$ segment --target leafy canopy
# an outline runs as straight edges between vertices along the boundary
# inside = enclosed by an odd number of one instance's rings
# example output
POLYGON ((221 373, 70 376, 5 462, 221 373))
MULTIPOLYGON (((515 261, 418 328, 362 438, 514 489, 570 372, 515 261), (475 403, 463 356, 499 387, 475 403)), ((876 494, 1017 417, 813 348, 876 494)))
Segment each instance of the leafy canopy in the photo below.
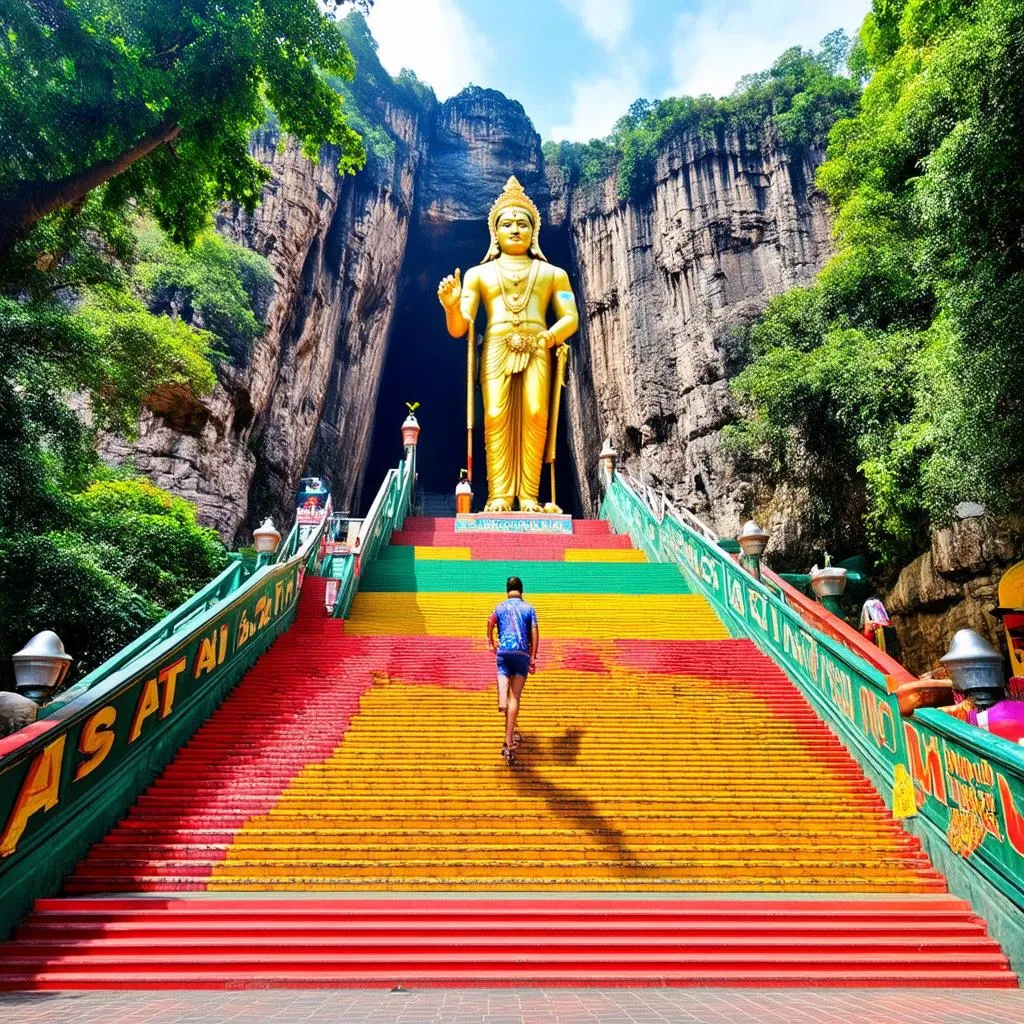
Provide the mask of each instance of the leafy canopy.
POLYGON ((335 21, 309 0, 8 0, 0 42, 0 195, 14 196, 0 212, 21 234, 43 214, 79 201, 92 187, 109 181, 104 202, 115 208, 130 200, 144 206, 176 242, 189 243, 204 226, 215 203, 232 200, 252 212, 269 172, 248 155, 249 138, 271 108, 283 129, 299 140, 308 156, 315 157, 323 143, 337 147, 339 172, 355 171, 365 159, 359 136, 347 125, 338 93, 324 80, 324 72, 349 81, 355 64, 335 21))
POLYGON ((226 555, 215 533, 198 525, 193 507, 128 474, 113 477, 97 456, 96 431, 134 432, 141 407, 168 395, 200 397, 214 388, 216 358, 244 362, 261 331, 272 281, 267 261, 209 231, 211 210, 225 200, 253 210, 269 173, 247 153, 251 132, 272 117, 314 159, 324 143, 335 147, 339 172, 354 172, 365 160, 358 134, 346 123, 340 93, 330 85, 352 79, 354 60, 332 15, 345 3, 288 0, 7 0, 0 29, 0 685, 10 684, 10 655, 39 629, 55 628, 75 656, 77 673, 94 667, 187 597, 225 564, 226 555))
POLYGON ((18 245, 6 264, 8 295, 0 291, 0 686, 10 682, 9 656, 40 628, 56 629, 74 655, 76 675, 88 671, 151 625, 222 568, 227 555, 214 533, 197 525, 194 508, 139 479, 115 477, 97 460, 96 429, 132 434, 141 407, 162 389, 176 388, 199 396, 213 389, 215 378, 210 356, 262 330, 253 305, 270 269, 262 258, 209 232, 188 252, 172 243, 151 225, 136 226, 103 206, 101 195, 92 194, 77 215, 67 210, 46 219, 18 245))
POLYGON ((1024 400, 1019 379, 1024 357, 1024 247, 1021 243, 1024 202, 1024 88, 1020 55, 1024 50, 1024 2, 1017 0, 875 0, 849 61, 856 70, 871 75, 856 115, 836 123, 818 181, 834 205, 837 253, 810 288, 795 290, 773 301, 751 335, 754 361, 734 383, 751 416, 734 430, 733 443, 759 454, 767 467, 787 474, 807 469, 820 481, 825 466, 838 465, 832 487, 823 482, 818 496, 830 510, 835 536, 827 543, 857 543, 860 526, 844 514, 854 488, 866 510, 863 528, 876 556, 894 566, 921 550, 930 524, 946 522, 960 500, 983 501, 995 512, 1019 505, 1024 497, 1024 400))
POLYGON ((75 675, 79 677, 106 660, 217 574, 227 563, 227 556, 214 531, 197 525, 194 507, 141 480, 103 480, 64 500, 61 528, 39 533, 0 532, 0 683, 9 682, 10 656, 31 636, 43 629, 55 629, 75 659, 75 675))

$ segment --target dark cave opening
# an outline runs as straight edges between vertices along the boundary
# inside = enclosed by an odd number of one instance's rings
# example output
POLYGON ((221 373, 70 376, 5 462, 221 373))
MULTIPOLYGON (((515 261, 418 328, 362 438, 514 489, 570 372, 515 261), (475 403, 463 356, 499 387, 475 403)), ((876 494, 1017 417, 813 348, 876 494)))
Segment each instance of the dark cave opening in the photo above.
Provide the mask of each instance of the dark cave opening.
MULTIPOLYGON (((377 403, 370 453, 361 491, 360 513, 365 515, 388 469, 395 467, 402 456, 400 425, 406 413, 405 402, 420 402, 416 415, 422 428, 417 451, 418 486, 428 495, 440 495, 449 500, 454 515, 454 492, 460 469, 466 465, 466 340, 449 337, 436 293, 439 280, 459 267, 463 272, 480 262, 487 248, 487 225, 482 221, 415 222, 410 230, 377 403)), ((556 449, 556 486, 558 502, 566 513, 579 516, 580 502, 566 436, 566 405, 568 392, 564 390, 556 449)), ((480 388, 475 383, 474 476, 474 511, 481 511, 487 496, 480 388)), ((551 262, 568 267, 568 247, 560 245, 557 233, 545 232, 542 243, 551 262)), ((544 466, 541 501, 550 498, 549 468, 544 466)), ((484 321, 482 312, 477 321, 477 332, 482 332, 484 321)))

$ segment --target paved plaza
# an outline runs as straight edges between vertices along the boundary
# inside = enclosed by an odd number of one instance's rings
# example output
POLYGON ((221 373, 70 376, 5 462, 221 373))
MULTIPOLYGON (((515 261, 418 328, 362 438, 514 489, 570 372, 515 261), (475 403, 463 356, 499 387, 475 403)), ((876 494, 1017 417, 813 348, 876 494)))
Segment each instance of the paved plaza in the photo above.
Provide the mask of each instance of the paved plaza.
POLYGON ((518 990, 464 990, 380 991, 341 990, 208 992, 34 993, 0 995, 0 1019, 6 1024, 253 1024, 319 1021, 376 1024, 665 1024, 966 1024, 1018 1024, 1024 1020, 1024 994, 1018 991, 766 990, 632 989, 588 990, 550 989, 518 990))

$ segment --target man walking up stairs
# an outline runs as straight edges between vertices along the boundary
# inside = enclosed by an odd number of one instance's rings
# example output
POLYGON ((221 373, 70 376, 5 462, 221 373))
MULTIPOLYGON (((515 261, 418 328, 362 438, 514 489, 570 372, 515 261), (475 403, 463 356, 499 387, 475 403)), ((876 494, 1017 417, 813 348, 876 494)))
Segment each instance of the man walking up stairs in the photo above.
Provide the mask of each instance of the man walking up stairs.
POLYGON ((509 576, 506 585, 507 598, 496 607, 489 618, 487 627, 488 647, 496 655, 497 671, 498 711, 505 715, 505 737, 502 749, 502 758, 508 766, 514 764, 521 736, 516 727, 522 693, 528 675, 535 671, 539 642, 539 626, 535 609, 523 599, 523 584, 519 576, 509 576), (496 628, 498 634, 497 645, 494 638, 496 628))
POLYGON ((456 534, 453 519, 411 519, 364 575, 348 621, 324 615, 324 581, 306 578, 297 623, 266 654, 118 824, 79 864, 60 899, 43 900, 0 957, 0 986, 9 988, 474 985, 1016 986, 1008 961, 965 902, 949 897, 944 880, 783 672, 747 640, 735 639, 674 565, 651 564, 603 522, 574 522, 572 535, 456 534), (494 581, 523 578, 544 631, 543 685, 532 689, 520 763, 510 769, 498 762, 486 722, 493 721, 492 682, 480 673, 488 653, 481 627, 493 607, 494 581))

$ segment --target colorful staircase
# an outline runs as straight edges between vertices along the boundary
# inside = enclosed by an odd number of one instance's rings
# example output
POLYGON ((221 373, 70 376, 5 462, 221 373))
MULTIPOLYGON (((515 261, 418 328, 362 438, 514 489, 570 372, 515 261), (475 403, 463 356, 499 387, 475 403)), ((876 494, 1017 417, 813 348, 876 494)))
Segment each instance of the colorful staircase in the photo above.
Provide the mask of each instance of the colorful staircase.
POLYGON ((648 564, 603 522, 576 522, 573 536, 456 534, 451 519, 413 519, 365 574, 347 623, 324 614, 324 580, 306 579, 296 626, 276 643, 123 820, 80 864, 61 899, 43 900, 2 953, 0 988, 581 984, 1016 986, 1006 960, 966 904, 947 895, 944 881, 783 673, 748 641, 735 640, 674 566, 648 564), (502 719, 497 713, 484 624, 510 573, 520 575, 541 619, 541 655, 524 695, 520 763, 510 770, 501 762, 502 719))

